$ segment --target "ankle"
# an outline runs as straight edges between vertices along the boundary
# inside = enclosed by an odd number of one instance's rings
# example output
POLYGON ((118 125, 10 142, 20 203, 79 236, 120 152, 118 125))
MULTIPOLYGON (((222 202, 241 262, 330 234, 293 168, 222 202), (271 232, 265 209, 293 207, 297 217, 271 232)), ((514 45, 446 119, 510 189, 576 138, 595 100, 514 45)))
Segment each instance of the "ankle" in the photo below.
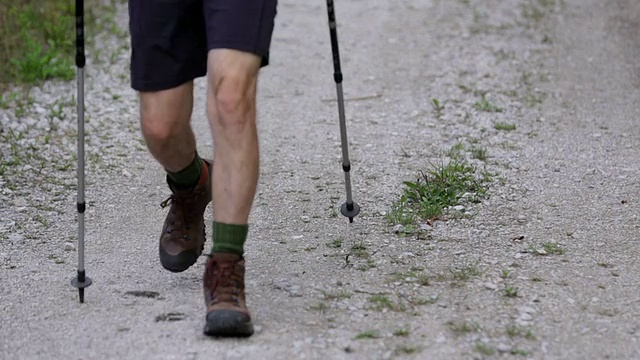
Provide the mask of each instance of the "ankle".
POLYGON ((206 180, 208 176, 207 165, 196 151, 193 161, 186 167, 178 172, 173 172, 167 171, 167 180, 170 186, 179 189, 192 188, 197 184, 206 180))

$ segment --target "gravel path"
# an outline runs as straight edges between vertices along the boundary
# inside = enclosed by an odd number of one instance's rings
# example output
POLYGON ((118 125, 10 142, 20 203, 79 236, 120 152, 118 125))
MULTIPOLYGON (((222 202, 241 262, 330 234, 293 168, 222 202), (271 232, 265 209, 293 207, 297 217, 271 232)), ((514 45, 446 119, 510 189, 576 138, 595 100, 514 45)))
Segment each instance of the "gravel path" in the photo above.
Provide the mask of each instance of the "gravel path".
MULTIPOLYGON (((249 340, 212 340, 201 335, 204 317, 201 282, 204 259, 185 273, 173 274, 162 270, 157 258, 157 239, 165 213, 158 204, 168 195, 161 169, 146 152, 138 132, 136 95, 128 86, 128 45, 125 37, 108 34, 101 36, 99 62, 89 62, 87 85, 87 271, 94 281, 82 306, 69 282, 76 270, 74 83, 49 83, 0 110, 0 320, 0 359, 378 359, 401 358, 430 359, 635 359, 640 357, 637 287, 638 192, 640 135, 637 129, 640 71, 636 60, 640 54, 640 6, 632 0, 602 2, 595 0, 422 0, 337 2, 355 200, 363 207, 353 225, 335 211, 345 196, 325 4, 284 0, 280 3, 271 64, 262 74, 259 91, 262 168, 248 245, 247 297, 259 332, 249 340), (423 225, 427 232, 402 236, 385 216, 402 193, 402 181, 415 180, 420 170, 449 159, 454 149, 493 180, 485 201, 465 205, 453 219, 423 225), (434 110, 432 98, 445 105, 441 111, 434 110), (476 151, 486 149, 486 160, 476 151)), ((200 152, 209 157, 212 150, 204 108, 205 82, 199 80, 194 121, 200 152)), ((115 19, 126 30, 126 5, 120 4, 115 19)))

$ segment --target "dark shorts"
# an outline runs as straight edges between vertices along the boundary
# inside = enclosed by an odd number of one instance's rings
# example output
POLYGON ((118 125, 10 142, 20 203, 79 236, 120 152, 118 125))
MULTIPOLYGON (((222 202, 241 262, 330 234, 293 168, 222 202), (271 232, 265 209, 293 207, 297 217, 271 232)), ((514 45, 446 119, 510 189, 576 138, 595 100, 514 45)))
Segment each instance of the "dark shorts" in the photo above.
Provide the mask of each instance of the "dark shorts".
POLYGON ((226 48, 249 52, 262 57, 261 67, 268 65, 270 44, 276 15, 277 0, 129 0, 129 23, 131 39, 131 86, 136 91, 153 91, 170 89, 207 74, 207 51, 218 48, 226 48))

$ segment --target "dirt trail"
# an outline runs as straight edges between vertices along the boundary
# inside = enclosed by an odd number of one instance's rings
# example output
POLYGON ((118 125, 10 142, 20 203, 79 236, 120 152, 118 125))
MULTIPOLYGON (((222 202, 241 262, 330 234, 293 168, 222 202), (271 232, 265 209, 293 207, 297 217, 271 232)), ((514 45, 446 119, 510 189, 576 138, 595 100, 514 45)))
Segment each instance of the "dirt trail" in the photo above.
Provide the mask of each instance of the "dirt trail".
MULTIPOLYGON (((40 226, 37 244, 16 238, 34 225, 30 218, 1 234, 0 358, 15 359, 480 359, 503 358, 560 359, 634 359, 640 357, 638 303, 638 193, 640 134, 637 128, 640 88, 640 6, 632 0, 608 2, 593 0, 459 0, 344 1, 336 4, 345 89, 355 199, 363 208, 353 225, 335 211, 344 196, 339 136, 325 4, 285 0, 280 5, 270 65, 260 79, 261 178, 248 242, 248 300, 259 332, 249 340, 212 340, 201 335, 204 316, 201 289, 202 262, 180 275, 162 271, 157 258, 157 239, 165 212, 158 206, 167 194, 162 172, 141 146, 127 155, 125 163, 88 177, 87 270, 95 282, 82 306, 68 281, 75 270, 75 252, 63 251, 63 243, 76 234, 71 189, 68 212, 59 214, 52 228, 40 226), (420 170, 449 159, 453 147, 472 164, 488 171, 494 181, 487 200, 467 208, 469 214, 434 224, 427 234, 404 236, 396 235, 386 216, 401 193, 402 180, 414 180, 420 170), (473 149, 486 149, 487 159, 475 159, 473 149), (433 110, 434 97, 445 105, 441 113, 433 110), (499 123, 514 125, 513 131, 496 128, 499 123), (487 103, 499 107, 501 111, 488 111, 487 103)), ((136 115, 135 96, 117 73, 127 67, 125 55, 114 66, 93 68, 87 98, 100 98, 111 78, 110 91, 123 94, 123 101, 108 103, 118 115, 108 130, 136 145, 136 115)), ((201 153, 210 157, 211 147, 204 109, 205 82, 198 82, 194 123, 201 153)), ((18 219, 22 214, 11 205, 0 209, 3 218, 18 219)), ((48 92, 70 92, 74 84, 65 84, 48 92)), ((120 24, 126 24, 126 7, 119 8, 120 24)), ((96 101, 89 111, 100 111, 102 103, 96 101)))

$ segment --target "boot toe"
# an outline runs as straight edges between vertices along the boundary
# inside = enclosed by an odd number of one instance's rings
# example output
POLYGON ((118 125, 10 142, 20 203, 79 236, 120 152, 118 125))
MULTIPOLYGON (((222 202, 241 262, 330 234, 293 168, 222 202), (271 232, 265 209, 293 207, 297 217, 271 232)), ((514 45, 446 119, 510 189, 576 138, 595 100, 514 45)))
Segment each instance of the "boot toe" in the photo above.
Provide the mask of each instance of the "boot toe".
POLYGON ((208 313, 206 317, 206 324, 204 330, 204 334, 211 336, 235 336, 244 337, 252 335, 254 331, 250 316, 243 312, 231 310, 216 310, 208 313))
POLYGON ((159 253, 160 257, 160 261, 163 267, 167 270, 174 272, 182 272, 186 270, 194 264, 195 264, 199 257, 196 251, 187 250, 182 252, 177 255, 172 255, 167 252, 160 246, 159 253))

